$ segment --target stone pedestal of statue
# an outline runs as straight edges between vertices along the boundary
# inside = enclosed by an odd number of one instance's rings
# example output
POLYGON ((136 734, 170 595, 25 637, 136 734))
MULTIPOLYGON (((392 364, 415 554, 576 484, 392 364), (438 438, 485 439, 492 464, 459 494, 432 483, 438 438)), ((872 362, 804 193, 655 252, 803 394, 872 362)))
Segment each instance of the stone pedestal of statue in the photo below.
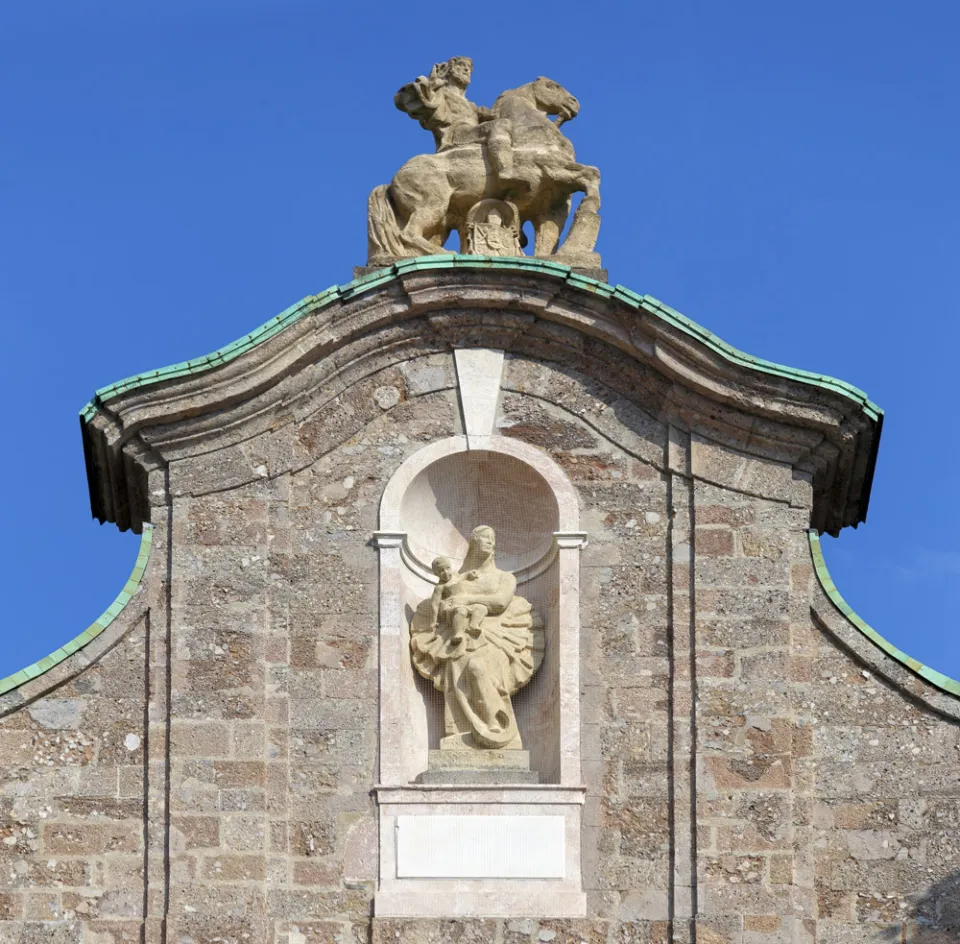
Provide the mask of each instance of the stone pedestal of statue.
POLYGON ((443 748, 429 751, 428 769, 417 776, 416 782, 426 784, 469 784, 478 785, 501 784, 536 784, 540 782, 539 772, 530 769, 530 754, 525 750, 470 749, 443 748))
MULTIPOLYGON (((608 269, 599 266, 595 267, 576 266, 570 265, 571 271, 578 275, 604 283, 608 282, 608 269)), ((358 279, 375 272, 382 272, 387 267, 383 265, 375 265, 371 266, 353 266, 353 279, 358 279)), ((545 261, 556 261, 565 264, 570 264, 564 259, 554 259, 549 258, 545 261)), ((518 258, 531 258, 525 255, 518 258)))

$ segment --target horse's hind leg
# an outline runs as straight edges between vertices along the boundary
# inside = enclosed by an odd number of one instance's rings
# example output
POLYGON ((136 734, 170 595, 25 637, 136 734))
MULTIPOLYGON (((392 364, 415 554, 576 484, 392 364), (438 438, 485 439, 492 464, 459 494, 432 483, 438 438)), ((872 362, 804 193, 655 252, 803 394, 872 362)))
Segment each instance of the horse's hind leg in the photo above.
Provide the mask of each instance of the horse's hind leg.
POLYGON ((419 254, 430 254, 444 252, 442 246, 448 232, 446 216, 449 203, 450 189, 437 175, 425 175, 410 179, 402 179, 399 173, 393 183, 395 202, 406 209, 406 220, 401 230, 401 237, 412 253, 419 254))
POLYGON ((557 251, 560 235, 570 211, 571 201, 568 197, 554 203, 547 212, 534 221, 534 226, 536 235, 534 253, 535 257, 546 257, 552 255, 557 251))
POLYGON ((442 214, 437 214, 430 208, 419 208, 411 213, 402 231, 402 238, 409 246, 418 248, 425 254, 443 252, 444 232, 442 214))

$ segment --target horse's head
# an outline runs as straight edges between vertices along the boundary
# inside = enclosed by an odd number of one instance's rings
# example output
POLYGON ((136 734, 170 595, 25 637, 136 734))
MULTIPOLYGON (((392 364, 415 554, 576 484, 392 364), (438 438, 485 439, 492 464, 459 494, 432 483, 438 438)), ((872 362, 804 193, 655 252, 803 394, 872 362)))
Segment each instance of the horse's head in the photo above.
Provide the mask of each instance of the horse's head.
POLYGON ((579 101, 560 84, 546 77, 540 76, 528 86, 538 109, 548 115, 558 117, 557 126, 574 118, 579 112, 579 101))

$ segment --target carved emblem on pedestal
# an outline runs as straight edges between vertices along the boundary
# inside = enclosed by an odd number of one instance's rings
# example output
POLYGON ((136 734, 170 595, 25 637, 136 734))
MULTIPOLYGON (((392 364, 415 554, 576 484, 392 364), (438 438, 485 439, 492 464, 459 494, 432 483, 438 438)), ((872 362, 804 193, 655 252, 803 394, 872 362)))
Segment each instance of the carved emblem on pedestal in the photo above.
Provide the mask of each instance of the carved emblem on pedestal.
POLYGON ((519 226, 519 215, 515 204, 505 201, 488 199, 479 202, 467 213, 467 252, 471 254, 494 256, 522 256, 519 226))

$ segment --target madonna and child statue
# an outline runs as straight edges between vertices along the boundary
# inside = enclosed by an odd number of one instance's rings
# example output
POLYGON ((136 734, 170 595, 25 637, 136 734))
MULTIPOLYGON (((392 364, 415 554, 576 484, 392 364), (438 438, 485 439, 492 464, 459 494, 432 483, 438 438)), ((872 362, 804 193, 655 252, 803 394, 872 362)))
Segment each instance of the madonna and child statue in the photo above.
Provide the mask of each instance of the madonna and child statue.
POLYGON ((516 577, 496 567, 494 530, 487 525, 473 529, 465 559, 458 571, 450 558, 437 557, 431 565, 439 581, 431 596, 420 603, 412 619, 410 643, 413 663, 417 671, 444 695, 444 736, 439 744, 442 751, 522 750, 522 743, 511 698, 528 682, 544 660, 544 632, 542 620, 534 614, 530 603, 516 594, 516 577))

